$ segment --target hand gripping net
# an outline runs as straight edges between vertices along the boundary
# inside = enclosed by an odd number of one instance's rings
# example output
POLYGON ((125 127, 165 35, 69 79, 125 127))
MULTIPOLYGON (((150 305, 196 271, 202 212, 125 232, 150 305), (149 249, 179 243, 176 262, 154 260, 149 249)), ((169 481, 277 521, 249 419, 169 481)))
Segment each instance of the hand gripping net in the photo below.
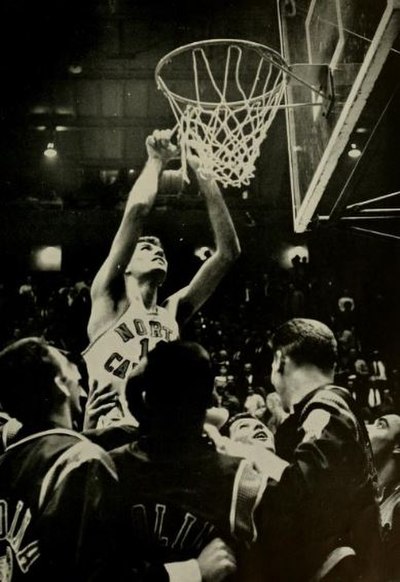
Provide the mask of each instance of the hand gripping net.
POLYGON ((187 181, 187 159, 195 153, 200 159, 200 175, 214 177, 223 187, 248 185, 255 172, 255 162, 259 155, 260 147, 283 99, 287 78, 287 66, 284 60, 278 53, 266 46, 248 41, 218 39, 194 43, 179 48, 165 56, 158 64, 155 75, 157 84, 168 99, 177 122, 183 174, 187 181), (190 80, 179 81, 183 71, 190 69, 193 76, 190 80), (171 80, 167 84, 165 78, 167 71, 171 80))

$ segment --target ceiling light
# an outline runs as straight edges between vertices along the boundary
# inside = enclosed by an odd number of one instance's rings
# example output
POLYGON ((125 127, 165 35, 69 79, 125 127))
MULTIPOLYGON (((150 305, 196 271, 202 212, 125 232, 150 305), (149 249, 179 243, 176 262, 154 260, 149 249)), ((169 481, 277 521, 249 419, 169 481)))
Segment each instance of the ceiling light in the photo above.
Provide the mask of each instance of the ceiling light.
POLYGON ((55 246, 44 246, 34 247, 31 252, 31 265, 32 269, 40 271, 60 271, 62 263, 62 249, 60 245, 55 246))
POLYGON ((81 65, 79 64, 71 64, 68 68, 68 70, 71 74, 78 75, 82 73, 83 69, 81 65))
POLYGON ((58 153, 56 149, 55 148, 54 142, 49 142, 47 145, 45 150, 44 151, 44 156, 49 159, 53 159, 57 157, 58 153))
POLYGON ((279 259, 280 264, 283 268, 288 269, 293 268, 295 262, 304 262, 308 263, 309 259, 309 252, 307 244, 300 245, 286 246, 286 248, 281 251, 279 259), (293 262, 294 258, 296 260, 293 262))
POLYGON ((351 148, 347 153, 348 156, 354 159, 358 158, 360 157, 362 153, 360 149, 358 148, 356 144, 352 143, 354 144, 351 144, 351 148))

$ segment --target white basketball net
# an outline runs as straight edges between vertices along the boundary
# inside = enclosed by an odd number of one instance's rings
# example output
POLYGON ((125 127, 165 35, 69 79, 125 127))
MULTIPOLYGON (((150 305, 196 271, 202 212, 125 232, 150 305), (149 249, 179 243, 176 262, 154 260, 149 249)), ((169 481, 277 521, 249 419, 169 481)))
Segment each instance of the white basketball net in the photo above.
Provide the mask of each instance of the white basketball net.
MULTIPOLYGON (((190 98, 172 92, 160 75, 160 64, 156 72, 157 83, 167 97, 178 124, 183 173, 187 180, 187 157, 196 153, 200 160, 200 174, 206 177, 211 176, 224 187, 248 185, 255 172, 255 162, 259 155, 261 144, 265 138, 283 97, 286 84, 285 63, 278 53, 267 47, 244 41, 232 41, 218 40, 184 46, 183 51, 191 50, 193 69, 194 95, 190 98), (206 53, 209 45, 221 47, 225 51, 223 72, 220 65, 217 71, 213 70, 206 53), (204 95, 212 95, 212 101, 204 100, 204 95), (249 61, 249 53, 252 64, 250 70, 247 65, 249 61), (200 79, 199 67, 203 75, 200 79), (246 58, 242 57, 246 50, 246 58)), ((170 57, 182 53, 175 51, 165 58, 167 63, 171 62, 170 57)))

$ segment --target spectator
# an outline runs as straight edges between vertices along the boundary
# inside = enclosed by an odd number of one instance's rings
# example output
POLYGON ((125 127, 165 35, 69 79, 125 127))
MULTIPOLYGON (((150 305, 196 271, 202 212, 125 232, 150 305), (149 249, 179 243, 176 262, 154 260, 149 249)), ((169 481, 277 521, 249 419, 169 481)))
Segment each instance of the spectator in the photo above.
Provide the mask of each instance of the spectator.
POLYGON ((237 379, 236 385, 237 391, 237 396, 242 409, 244 408, 245 402, 248 395, 248 391, 251 386, 254 390, 254 387, 259 384, 258 380, 255 376, 252 363, 250 361, 246 361, 243 365, 242 371, 238 374, 237 379))
POLYGON ((355 303, 354 299, 348 289, 344 289, 341 295, 338 300, 338 308, 341 313, 352 312, 354 311, 355 307, 355 303))
MULTIPOLYGON (((83 582, 91 581, 142 582, 179 582, 188 571, 197 571, 202 579, 222 580, 226 569, 225 557, 231 553, 221 540, 213 540, 200 554, 194 563, 162 564, 144 563, 138 556, 133 569, 122 549, 124 540, 119 539, 120 529, 115 517, 117 476, 111 459, 102 449, 72 429, 74 424, 81 424, 83 413, 80 400, 84 394, 80 385, 82 379, 78 367, 61 352, 38 338, 26 338, 13 344, 0 353, 0 373, 4 383, 0 388, 0 400, 11 415, 0 412, 0 433, 7 449, 0 457, 0 508, 3 544, 0 548, 0 571, 2 580, 59 580, 83 582)), ((102 408, 115 406, 110 402, 110 393, 95 389, 91 396, 92 423, 96 424, 102 408)), ((92 435, 102 442, 104 437, 92 435)))
MULTIPOLYGON (((209 355, 197 343, 171 342, 158 344, 135 370, 135 375, 128 380, 127 393, 128 404, 137 407, 137 398, 144 393, 139 439, 111 453, 121 476, 119 496, 123 504, 122 511, 124 537, 128 542, 127 552, 137 549, 143 557, 150 556, 165 560, 189 558, 217 534, 245 553, 245 544, 254 541, 256 536, 254 513, 265 486, 266 478, 253 468, 252 464, 242 458, 218 453, 213 445, 202 436, 206 409, 210 404, 213 388, 213 376, 209 355), (148 536, 140 526, 144 519, 149 525, 148 536), (189 370, 191 379, 189 391, 187 381, 189 370), (157 517, 162 512, 162 526, 157 517), (171 390, 164 390, 167 384, 171 390)), ((251 582, 256 573, 247 570, 242 579, 251 582)), ((283 463, 278 460, 275 467, 276 478, 283 463)), ((235 569, 232 560, 228 568, 235 569)))
POLYGON ((351 359, 350 361, 351 367, 350 372, 350 376, 353 381, 353 385, 356 396, 356 399, 361 409, 365 409, 368 405, 369 377, 369 371, 367 363, 362 354, 355 349, 351 349, 350 354, 351 359))
POLYGON ((290 463, 277 487, 271 491, 272 505, 276 511, 265 546, 272 580, 297 581, 315 579, 324 571, 327 580, 380 580, 380 555, 381 545, 378 507, 376 501, 375 476, 368 437, 362 420, 357 417, 352 399, 346 390, 333 386, 334 368, 337 355, 337 343, 331 330, 319 321, 295 318, 279 327, 272 340, 274 355, 271 380, 282 401, 284 410, 291 414, 278 429, 275 436, 277 454, 290 463))
POLYGON ((114 466, 107 454, 80 435, 72 431, 74 416, 81 414, 79 376, 77 369, 56 349, 35 338, 27 338, 14 343, 0 353, 0 373, 1 377, 0 400, 6 411, 24 425, 17 435, 17 439, 0 458, 0 498, 8 516, 8 522, 2 522, 6 528, 16 527, 18 518, 24 526, 14 538, 17 546, 12 540, 10 529, 3 533, 3 558, 10 568, 14 568, 13 579, 38 580, 107 580, 112 566, 107 560, 112 553, 113 541, 109 534, 111 522, 111 494, 117 483, 114 466))
POLYGON ((386 580, 395 581, 400 579, 400 416, 396 414, 387 414, 377 419, 373 425, 368 426, 368 430, 379 478, 379 484, 381 491, 381 499, 380 506, 384 537, 386 580))
POLYGON ((260 421, 260 419, 248 413, 240 413, 231 418, 228 422, 225 431, 233 442, 239 442, 245 444, 259 444, 264 448, 274 452, 275 451, 274 438, 273 434, 264 423, 260 421))
POLYGON ((386 367, 380 356, 379 350, 374 350, 370 364, 370 387, 368 397, 368 401, 369 405, 372 410, 378 409, 382 403, 384 394, 387 384, 387 380, 386 367))

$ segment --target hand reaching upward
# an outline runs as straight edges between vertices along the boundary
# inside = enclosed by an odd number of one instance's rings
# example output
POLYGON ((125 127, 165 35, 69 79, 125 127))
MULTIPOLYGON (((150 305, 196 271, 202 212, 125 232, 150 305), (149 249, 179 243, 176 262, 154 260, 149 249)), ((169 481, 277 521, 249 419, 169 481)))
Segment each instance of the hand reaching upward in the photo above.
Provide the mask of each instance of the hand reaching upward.
POLYGON ((195 173, 198 179, 208 182, 214 180, 214 175, 212 170, 212 166, 209 162, 207 165, 207 160, 202 160, 199 155, 195 145, 190 141, 191 153, 187 157, 187 162, 192 169, 195 173))
POLYGON ((164 168, 170 160, 179 158, 179 147, 171 143, 172 131, 170 130, 155 130, 146 140, 146 148, 149 159, 153 159, 160 160, 164 168))

